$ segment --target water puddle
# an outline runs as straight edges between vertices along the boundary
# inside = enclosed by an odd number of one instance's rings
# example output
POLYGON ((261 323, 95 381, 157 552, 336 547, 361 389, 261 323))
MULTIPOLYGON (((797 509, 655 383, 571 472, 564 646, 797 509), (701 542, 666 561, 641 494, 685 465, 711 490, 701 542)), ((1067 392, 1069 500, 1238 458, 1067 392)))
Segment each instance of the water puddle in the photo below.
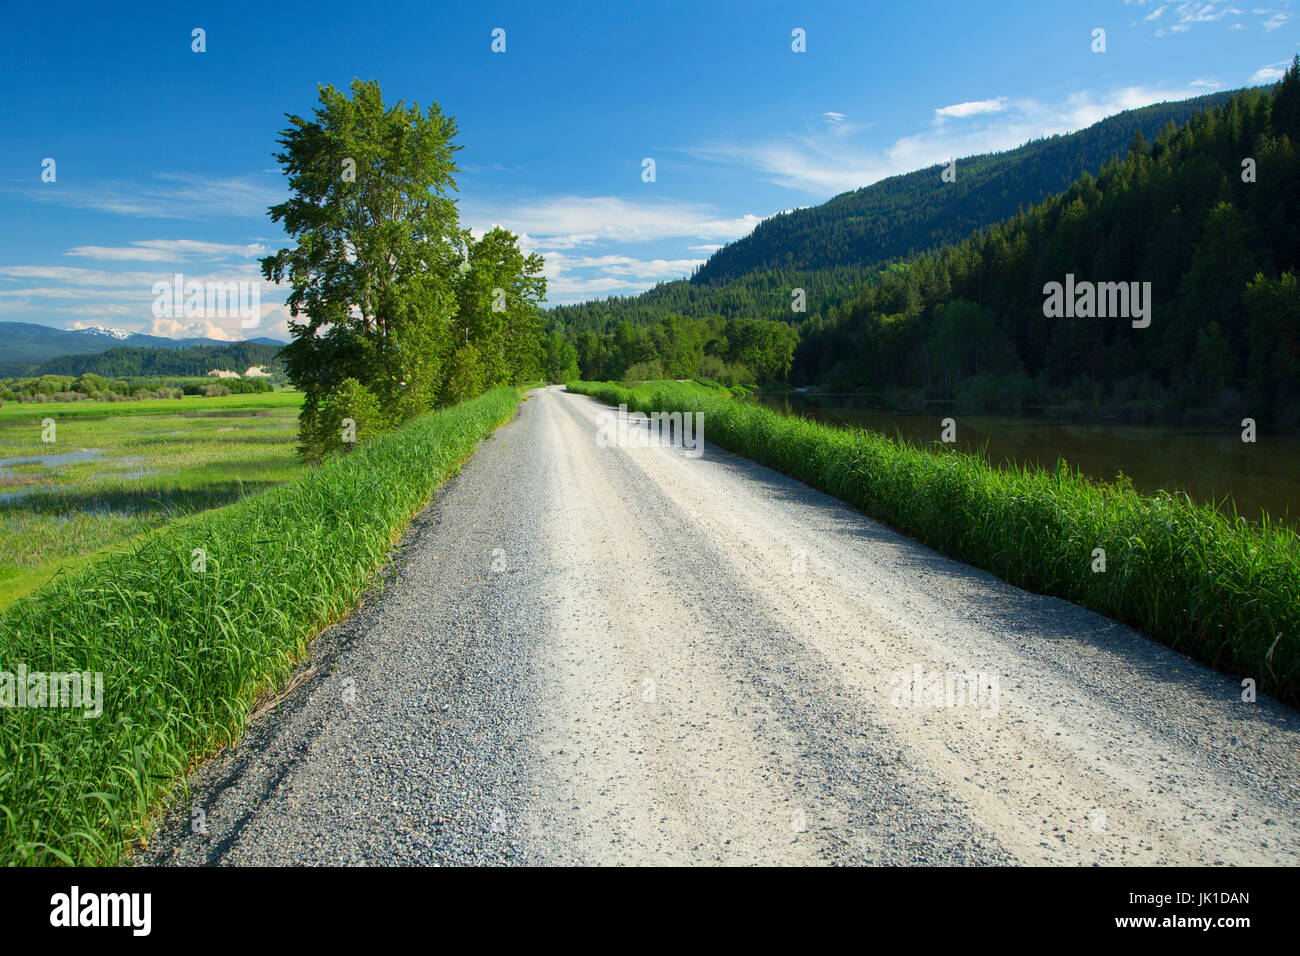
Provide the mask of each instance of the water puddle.
POLYGON ((57 466, 78 463, 97 459, 104 454, 104 449, 88 449, 84 448, 73 452, 56 453, 26 457, 19 457, 0 459, 0 468, 23 464, 40 464, 48 466, 57 466))

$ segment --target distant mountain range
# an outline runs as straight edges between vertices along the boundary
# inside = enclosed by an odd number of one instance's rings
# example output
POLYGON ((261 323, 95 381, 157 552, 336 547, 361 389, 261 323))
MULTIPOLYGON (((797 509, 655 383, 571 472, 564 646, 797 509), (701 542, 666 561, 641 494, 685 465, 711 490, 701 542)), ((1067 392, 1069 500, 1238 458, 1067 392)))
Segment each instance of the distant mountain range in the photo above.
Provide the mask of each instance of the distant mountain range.
MULTIPOLYGON (((116 347, 187 349, 199 346, 230 346, 231 342, 205 338, 176 339, 103 327, 95 327, 77 330, 63 330, 30 323, 0 322, 0 365, 12 365, 16 363, 39 363, 65 356, 101 353, 116 347)), ((258 337, 245 340, 253 344, 283 346, 285 342, 267 337, 258 337)))

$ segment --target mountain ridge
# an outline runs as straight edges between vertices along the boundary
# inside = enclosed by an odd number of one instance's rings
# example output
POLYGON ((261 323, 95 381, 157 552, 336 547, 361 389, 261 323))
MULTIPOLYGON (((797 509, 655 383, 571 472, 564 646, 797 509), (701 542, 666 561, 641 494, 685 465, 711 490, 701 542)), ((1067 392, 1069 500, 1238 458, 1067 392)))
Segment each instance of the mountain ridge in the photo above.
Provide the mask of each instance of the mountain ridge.
POLYGON ((282 346, 288 343, 268 337, 258 337, 236 341, 220 340, 203 337, 177 339, 102 327, 74 330, 59 329, 34 323, 0 322, 0 365, 12 366, 18 363, 37 364, 58 358, 99 353, 120 347, 181 349, 228 346, 245 343, 282 346))

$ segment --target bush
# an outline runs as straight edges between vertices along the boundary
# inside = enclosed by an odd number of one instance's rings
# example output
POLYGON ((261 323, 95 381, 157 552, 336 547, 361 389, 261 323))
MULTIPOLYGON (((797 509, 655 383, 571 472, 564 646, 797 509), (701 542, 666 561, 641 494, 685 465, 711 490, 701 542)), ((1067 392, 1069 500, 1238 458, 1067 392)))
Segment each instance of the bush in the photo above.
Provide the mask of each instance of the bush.
POLYGON ((348 378, 322 400, 313 415, 304 414, 300 422, 301 454, 304 459, 316 464, 332 455, 353 451, 357 446, 370 440, 388 428, 391 424, 380 408, 377 397, 356 379, 348 378))
POLYGON ((223 384, 212 384, 204 387, 203 392, 203 397, 227 397, 231 395, 231 389, 223 384))
POLYGON ((646 381, 659 380, 666 378, 665 372, 658 358, 650 361, 637 363, 627 369, 622 379, 623 383, 629 385, 642 383, 646 381))
POLYGON ((440 398, 440 404, 445 406, 459 403, 480 394, 483 388, 481 365, 477 349, 471 344, 467 343, 459 348, 453 355, 448 367, 447 376, 440 398))

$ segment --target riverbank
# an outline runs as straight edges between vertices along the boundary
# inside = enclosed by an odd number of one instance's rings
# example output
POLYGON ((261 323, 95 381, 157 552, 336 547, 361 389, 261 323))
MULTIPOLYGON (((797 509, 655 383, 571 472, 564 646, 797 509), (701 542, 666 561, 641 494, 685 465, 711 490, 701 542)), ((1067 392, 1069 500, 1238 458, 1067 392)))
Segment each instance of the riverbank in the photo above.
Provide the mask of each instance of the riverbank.
POLYGON ((783 391, 758 391, 747 398, 783 414, 809 417, 826 424, 861 428, 903 440, 916 447, 929 448, 942 438, 944 418, 954 419, 953 449, 982 456, 991 464, 1053 469, 1060 458, 1090 478, 1111 483, 1122 473, 1140 494, 1184 493, 1200 504, 1213 504, 1230 517, 1239 515, 1257 523, 1265 517, 1297 527, 1292 502, 1300 502, 1300 435, 1281 434, 1259 423, 1252 442, 1243 441, 1240 419, 1227 418, 1205 426, 1139 424, 1077 419, 1026 410, 1020 414, 938 403, 916 411, 892 410, 863 396, 829 395, 783 391))

